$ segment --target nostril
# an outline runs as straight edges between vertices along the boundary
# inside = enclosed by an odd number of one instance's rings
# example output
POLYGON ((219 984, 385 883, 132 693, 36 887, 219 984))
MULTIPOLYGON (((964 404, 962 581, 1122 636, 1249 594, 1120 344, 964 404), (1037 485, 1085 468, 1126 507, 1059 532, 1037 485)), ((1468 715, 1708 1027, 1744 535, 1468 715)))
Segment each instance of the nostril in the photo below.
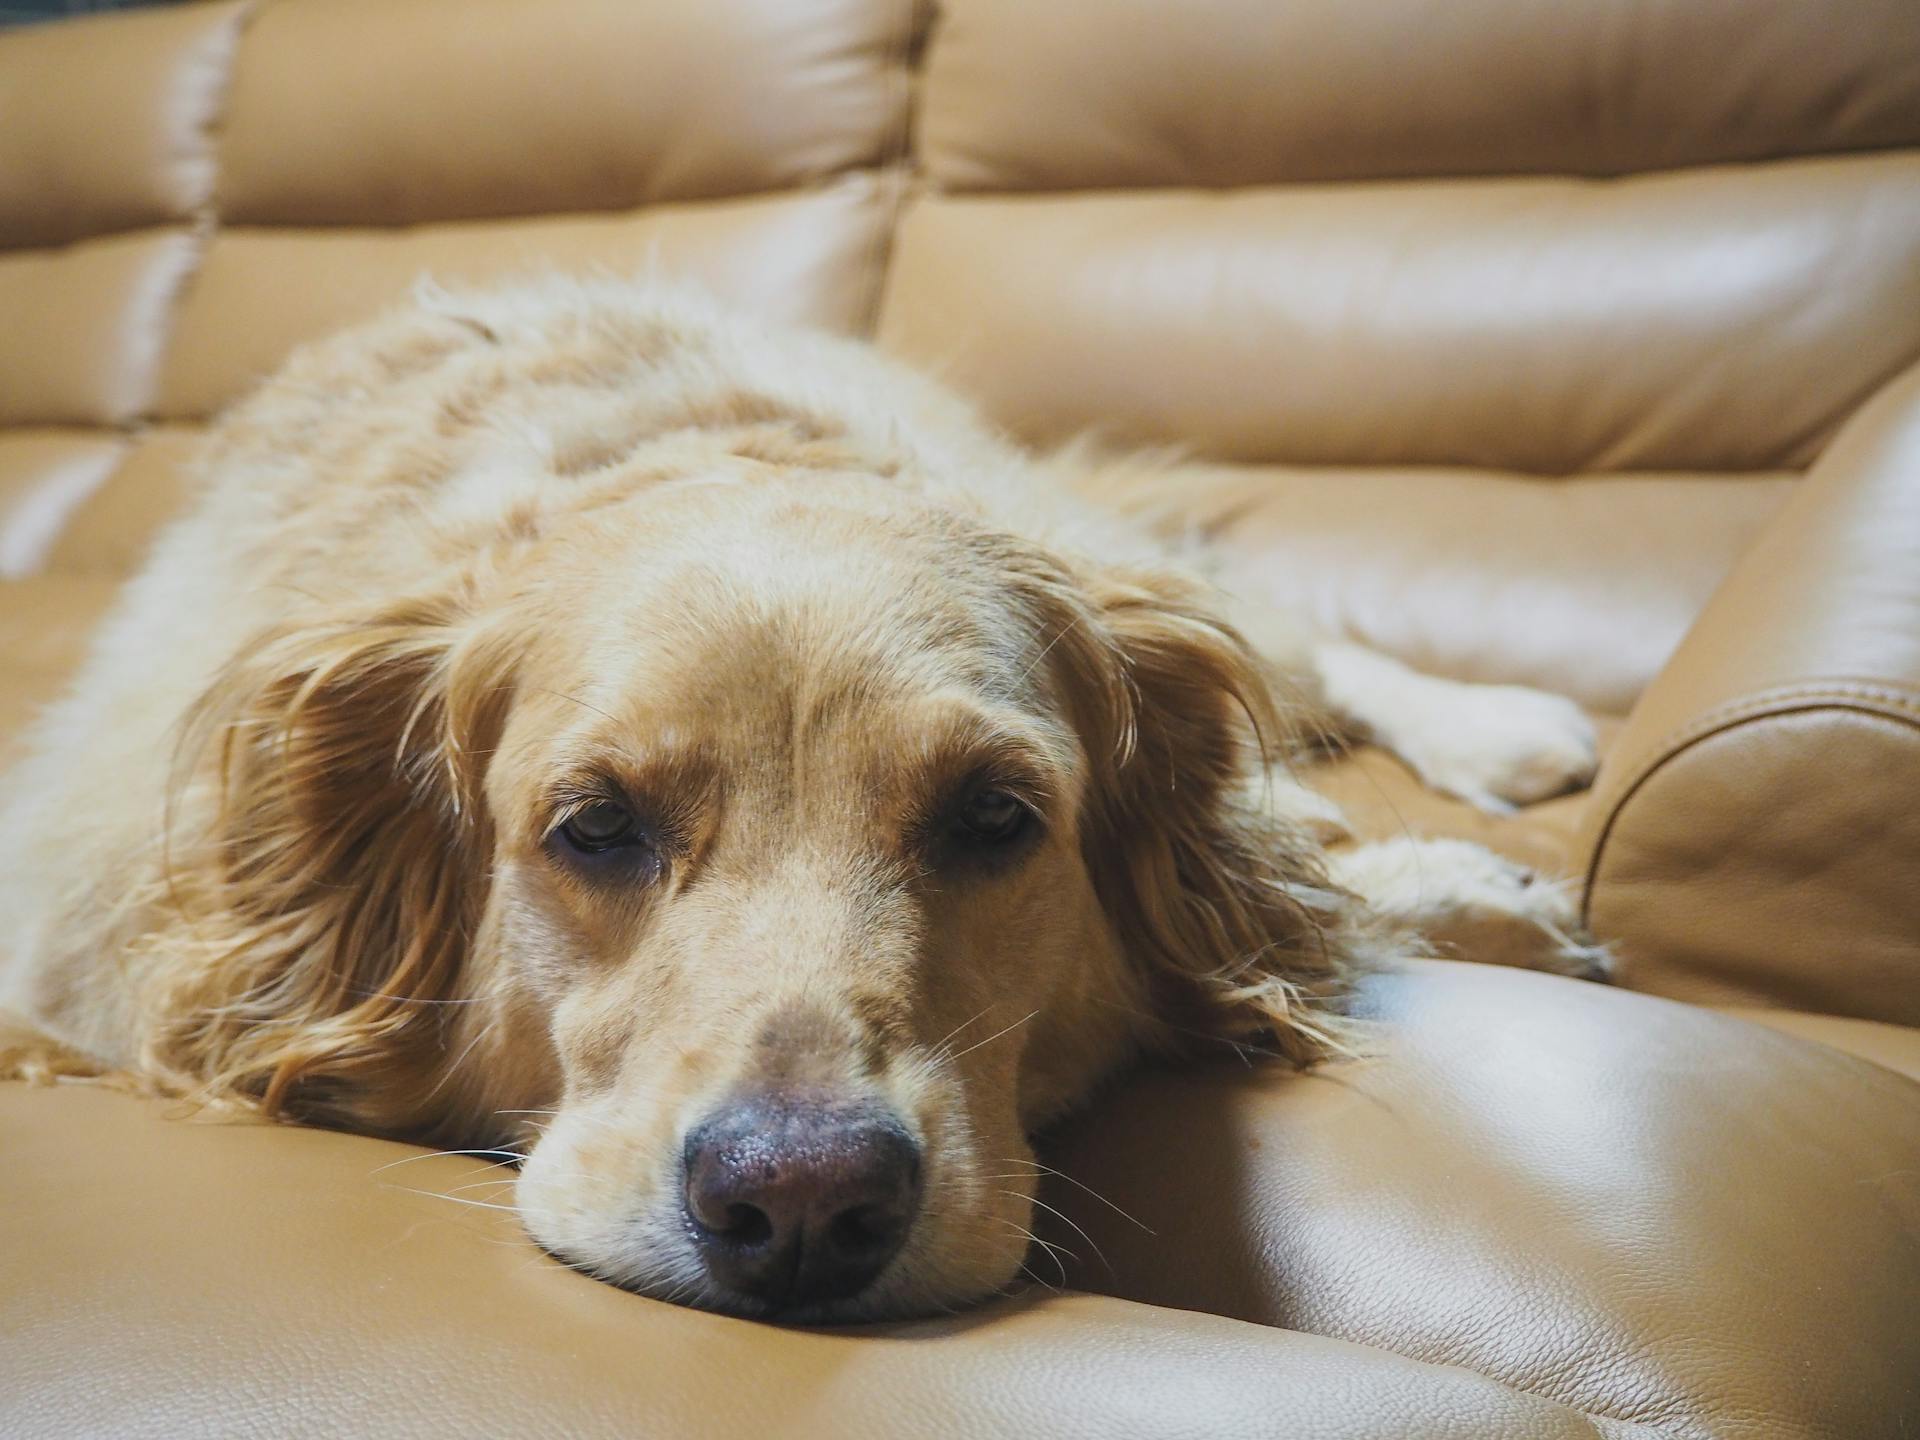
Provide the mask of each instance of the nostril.
POLYGON ((890 1248, 895 1242, 899 1228, 899 1216, 879 1206, 863 1206, 843 1212, 831 1222, 828 1238, 829 1244, 843 1253, 853 1255, 890 1248))
POLYGON ((751 1246, 763 1244, 772 1237, 773 1225, 766 1212, 751 1204, 737 1202, 726 1209, 724 1228, 715 1232, 724 1239, 743 1246, 751 1246))

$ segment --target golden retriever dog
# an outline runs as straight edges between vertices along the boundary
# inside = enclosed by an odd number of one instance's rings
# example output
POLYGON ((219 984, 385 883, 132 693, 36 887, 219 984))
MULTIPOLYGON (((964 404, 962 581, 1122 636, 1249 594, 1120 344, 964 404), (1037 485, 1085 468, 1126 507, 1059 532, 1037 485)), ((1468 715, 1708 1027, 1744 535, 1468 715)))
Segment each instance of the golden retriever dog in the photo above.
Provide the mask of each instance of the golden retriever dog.
POLYGON ((1339 1002, 1353 972, 1420 943, 1409 930, 1493 911, 1533 926, 1542 964, 1590 962, 1562 894, 1471 845, 1409 841, 1326 852, 1338 816, 1290 778, 1288 759, 1320 726, 1373 736, 1452 792, 1498 806, 1586 782, 1593 738, 1572 704, 1528 691, 1447 683, 1257 615, 1243 617, 1147 536, 1087 506, 1061 472, 1000 440, 959 401, 855 342, 776 330, 678 289, 557 277, 489 293, 424 292, 409 308, 304 350, 217 426, 203 455, 203 493, 130 585, 69 696, 44 717, 0 815, 0 1002, 20 1018, 7 1069, 117 1072, 150 1090, 375 1134, 515 1154, 515 1206, 539 1245, 614 1284, 720 1311, 813 1322, 921 1314, 998 1292, 1028 1251, 1035 1166, 1027 1137, 1138 1055, 1253 1044, 1305 1065, 1343 1046, 1339 1002))

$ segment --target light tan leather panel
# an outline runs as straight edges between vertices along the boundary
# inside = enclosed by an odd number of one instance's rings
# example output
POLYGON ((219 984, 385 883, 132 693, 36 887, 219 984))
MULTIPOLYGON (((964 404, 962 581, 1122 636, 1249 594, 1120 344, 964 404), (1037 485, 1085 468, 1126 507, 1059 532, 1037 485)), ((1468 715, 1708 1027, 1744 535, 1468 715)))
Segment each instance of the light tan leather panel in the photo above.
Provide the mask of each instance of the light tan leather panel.
POLYGON ((250 27, 240 56, 219 194, 222 215, 235 223, 396 224, 443 219, 630 208, 649 203, 736 194, 787 186, 880 160, 904 139, 910 6, 902 0, 713 0, 700 4, 647 4, 626 0, 575 0, 563 9, 508 0, 278 0, 250 27))
POLYGON ((51 550, 47 567, 57 572, 126 576, 137 568, 160 529, 183 509, 189 489, 187 466, 197 448, 201 433, 193 427, 163 425, 138 436, 113 472, 70 513, 51 550))
POLYGON ((0 386, 0 424, 43 426, 109 424, 134 419, 150 401, 167 309, 194 257, 194 241, 184 230, 143 231, 89 242, 61 250, 0 253, 0 386))
POLYGON ((1731 1004, 1773 1003, 1912 1024, 1920 1021, 1920 894, 1911 859, 1920 849, 1920 587, 1920 366, 1862 408, 1748 552, 1638 707, 1602 771, 1584 831, 1589 861, 1588 917, 1596 931, 1619 944, 1627 983, 1664 993, 1731 1004))
POLYGON ((352 323, 402 299, 423 276, 449 283, 478 282, 544 271, 646 273, 693 279, 764 313, 846 332, 863 328, 878 289, 889 209, 882 179, 854 174, 820 190, 785 196, 653 208, 631 214, 557 217, 384 230, 229 229, 217 237, 179 314, 165 364, 160 413, 175 419, 205 417, 273 369, 294 346, 352 323))
POLYGON ((1425 961, 1379 986, 1369 1008, 1384 1024, 1375 1058, 1302 1079, 1224 1059, 1212 1073, 1150 1077, 1111 1097, 1047 1159, 1135 1220, 1062 1183, 1046 1193, 1086 1234, 1049 1220, 1043 1234, 1078 1257, 1068 1279, 1130 1298, 1333 1335, 1476 1372, 1588 1411, 1647 1424, 1665 1435, 1781 1440, 1894 1440, 1920 1411, 1920 1166, 1920 1086, 1878 1066, 1723 1016, 1589 983, 1491 967, 1425 961))
POLYGON ((1074 189, 1524 172, 1612 173, 1920 142, 1920 10, 1907 0, 1770 0, 1762 18, 1740 0, 1605 0, 1571 5, 1561 0, 1368 0, 1192 0, 1101 0, 948 0, 929 56, 922 127, 928 170, 939 184, 956 189, 1074 189))
POLYGON ((47 670, 71 669, 82 657, 93 628, 119 590, 116 582, 106 577, 44 574, 0 581, 0 657, 11 663, 47 670))
POLYGON ((1235 594, 1309 618, 1322 633, 1355 639, 1432 673, 1485 682, 1528 684, 1573 697, 1591 709, 1623 715, 1665 663, 1709 597, 1792 489, 1787 475, 1589 475, 1560 480, 1466 470, 1366 470, 1191 466, 1169 479, 1180 522, 1211 537, 1222 583, 1235 594))
POLYGON ((1920 1030, 1881 1022, 1769 1008, 1735 1008, 1726 1012, 1781 1032, 1820 1043, 1872 1062, 1920 1083, 1920 1030))
MULTIPOLYGON (((18 579, 0 578, 0 769, 10 765, 18 756, 26 726, 41 707, 57 698, 84 655, 93 630, 115 596, 117 586, 106 578, 40 574, 18 579)), ((4 954, 8 937, 0 933, 0 954, 4 954)))
POLYGON ((53 552, 75 512, 99 489, 126 449, 125 442, 115 434, 80 430, 0 430, 0 578, 19 578, 47 567, 53 552))
POLYGON ((1913 859, 1920 849, 1920 706, 1905 714, 1811 695, 1802 705, 1774 709, 1679 747, 1614 812, 1589 884, 1588 923, 1620 956, 1619 982, 1654 993, 1719 1005, 1776 1005, 1920 1026, 1920 891, 1913 859))
POLYGON ((29 27, 0 35, 0 246, 45 245, 187 217, 210 193, 212 182, 210 127, 216 120, 243 6, 227 3, 191 5, 29 27))
POLYGON ((0 1207, 8 1223, 0 1270, 0 1427, 12 1440, 236 1434, 393 1437, 536 1433, 587 1437, 831 1437, 836 1440, 1179 1436, 1368 1440, 1404 1435, 1413 1416, 1423 1440, 1654 1440, 1472 1374, 1338 1341, 1094 1297, 1031 1292, 982 1310, 911 1325, 815 1332, 723 1318, 633 1297, 558 1266, 519 1235, 510 1215, 458 1205, 484 1173, 462 1159, 423 1160, 409 1147, 315 1131, 210 1123, 95 1088, 0 1085, 0 1207))
POLYGON ((1680 173, 1616 181, 1492 180, 1009 199, 928 199, 910 209, 899 235, 881 333, 888 346, 947 375, 1023 436, 1047 442, 1096 426, 1122 441, 1178 442, 1212 458, 1302 463, 1456 464, 1551 473, 1623 469, 1761 469, 1800 466, 1858 401, 1920 354, 1920 154, 1680 173))

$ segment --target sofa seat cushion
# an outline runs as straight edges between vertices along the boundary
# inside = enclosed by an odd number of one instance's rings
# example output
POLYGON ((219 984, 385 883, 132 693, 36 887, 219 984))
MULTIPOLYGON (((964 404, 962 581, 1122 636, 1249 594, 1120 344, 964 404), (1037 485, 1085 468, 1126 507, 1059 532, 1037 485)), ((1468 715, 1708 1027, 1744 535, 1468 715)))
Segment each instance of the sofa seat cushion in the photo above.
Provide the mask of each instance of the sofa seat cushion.
POLYGON ((355 1136, 208 1119, 89 1086, 0 1086, 0 1213, 9 1217, 0 1270, 0 1430, 10 1435, 188 1433, 213 1425, 278 1433, 445 1434, 500 1427, 605 1434, 1515 1436, 1891 1437, 1920 1417, 1920 1342, 1910 1311, 1920 1279, 1920 1085, 1832 1050, 1689 1007, 1540 975, 1429 961, 1371 990, 1374 1056, 1310 1077, 1236 1065, 1137 1076, 1042 1153, 1070 1176, 1045 1201, 1073 1220, 1042 1231, 1076 1258, 1032 1258, 1038 1278, 1108 1295, 1022 1293, 974 1312, 918 1324, 821 1334, 723 1319, 632 1297, 560 1268, 519 1235, 501 1169, 355 1136))
POLYGON ((117 593, 117 583, 107 576, 43 574, 20 579, 0 579, 0 768, 18 757, 25 733, 37 712, 61 694, 84 655, 91 633, 117 593))
POLYGON ((811 1332, 719 1317, 629 1295, 559 1266, 522 1239, 510 1212, 458 1204, 501 1193, 486 1184, 501 1171, 380 1141, 282 1126, 218 1123, 91 1086, 0 1085, 0 1216, 0 1431, 12 1440, 199 1435, 419 1437, 501 1434, 875 1440, 1122 1436, 1384 1440, 1417 1431, 1431 1440, 1655 1440, 1647 1431, 1593 1418, 1462 1369, 1421 1363, 1377 1348, 1215 1317, 1035 1288, 974 1312, 901 1326, 811 1332))
POLYGON ((1072 1179, 1044 1197, 1061 1213, 1040 1233, 1076 1258, 1044 1276, 1123 1297, 1332 1336, 1469 1369, 1577 1409, 1683 1436, 1893 1437, 1920 1425, 1920 1166, 1920 1084, 1871 1062, 1696 1007, 1552 976, 1459 963, 1419 962, 1368 991, 1374 1057, 1301 1078, 1258 1064, 1143 1076, 1103 1102, 1048 1155, 1072 1179))

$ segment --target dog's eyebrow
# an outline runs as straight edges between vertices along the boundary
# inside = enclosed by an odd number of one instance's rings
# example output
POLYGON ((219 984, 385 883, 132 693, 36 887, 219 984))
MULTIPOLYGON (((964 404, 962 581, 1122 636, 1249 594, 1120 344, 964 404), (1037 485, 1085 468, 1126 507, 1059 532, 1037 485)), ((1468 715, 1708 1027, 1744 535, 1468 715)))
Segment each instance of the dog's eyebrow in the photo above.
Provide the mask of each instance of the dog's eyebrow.
POLYGON ((711 757, 699 746, 665 746, 644 751, 608 742, 593 742, 576 747, 556 763, 541 788, 539 800, 542 815, 553 815, 586 801, 606 798, 621 799, 652 812, 649 817, 664 825, 687 821, 710 791, 715 773, 711 757))
POLYGON ((1077 754, 1067 733, 1023 714, 971 704, 948 702, 924 718, 916 761, 926 778, 929 802, 937 802, 954 786, 975 777, 1017 790, 1031 803, 1044 810, 1058 804, 1073 791, 1078 769, 1077 754))

